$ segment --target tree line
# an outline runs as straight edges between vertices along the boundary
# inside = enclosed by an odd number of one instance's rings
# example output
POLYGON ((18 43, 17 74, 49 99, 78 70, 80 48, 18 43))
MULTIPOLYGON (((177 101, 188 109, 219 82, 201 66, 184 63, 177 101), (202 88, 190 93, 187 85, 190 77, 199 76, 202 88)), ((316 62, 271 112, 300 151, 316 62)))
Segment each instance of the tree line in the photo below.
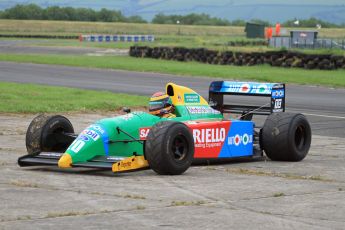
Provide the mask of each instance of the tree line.
MULTIPOLYGON (((139 16, 131 16, 127 17, 123 15, 121 11, 115 10, 109 10, 104 8, 98 11, 88 8, 79 8, 67 7, 51 6, 46 8, 42 8, 35 4, 30 4, 26 5, 18 4, 13 7, 0 12, 0 19, 38 20, 52 20, 75 21, 90 21, 113 22, 147 23, 149 22, 139 16)), ((185 15, 167 15, 160 13, 155 15, 151 22, 155 24, 171 24, 194 25, 230 26, 245 26, 246 22, 245 20, 237 20, 229 21, 229 20, 211 16, 207 14, 197 14, 193 13, 185 15)), ((345 23, 339 25, 314 18, 299 20, 298 27, 315 27, 316 25, 320 25, 324 28, 334 28, 345 27, 345 23)), ((297 19, 293 19, 281 23, 282 26, 291 27, 295 27, 297 19)), ((268 21, 258 19, 254 19, 250 22, 266 25, 264 26, 275 26, 268 21)))
POLYGON ((0 12, 0 18, 3 19, 35 20, 51 20, 74 21, 89 21, 112 22, 123 22, 144 23, 148 22, 139 16, 133 16, 127 17, 123 15, 121 11, 113 10, 109 10, 104 8, 98 11, 88 8, 82 8, 64 7, 54 6, 43 8, 35 4, 30 4, 26 5, 18 4, 13 7, 0 12))
MULTIPOLYGON (((231 21, 215 17, 212 17, 207 14, 197 14, 191 13, 193 14, 181 15, 170 15, 158 14, 152 19, 152 23, 159 24, 173 24, 196 25, 204 25, 225 26, 244 26, 248 22, 240 19, 231 21)), ((328 22, 312 17, 313 18, 297 20, 297 19, 290 20, 280 23, 282 26, 289 27, 296 27, 296 21, 298 21, 298 27, 310 27, 314 28, 318 25, 321 25, 322 28, 338 28, 345 27, 345 22, 341 25, 336 24, 328 22)), ((273 25, 271 22, 259 19, 253 19, 249 22, 260 24, 267 26, 275 26, 275 22, 273 25)))

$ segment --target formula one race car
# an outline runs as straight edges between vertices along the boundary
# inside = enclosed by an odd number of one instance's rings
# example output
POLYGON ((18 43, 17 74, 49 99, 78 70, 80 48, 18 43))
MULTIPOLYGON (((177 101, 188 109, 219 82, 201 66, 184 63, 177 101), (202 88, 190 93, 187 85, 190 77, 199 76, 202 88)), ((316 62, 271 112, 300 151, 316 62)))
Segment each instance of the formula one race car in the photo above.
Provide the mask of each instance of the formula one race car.
POLYGON ((166 84, 166 92, 169 96, 174 107, 175 118, 164 118, 144 112, 129 112, 125 115, 99 120, 89 126, 79 134, 75 134, 72 125, 68 119, 59 115, 50 116, 40 115, 33 119, 27 130, 26 139, 26 145, 28 154, 19 158, 17 163, 21 166, 48 165, 56 165, 61 168, 84 167, 112 169, 114 173, 141 169, 149 167, 159 174, 179 175, 186 171, 193 161, 200 159, 224 159, 244 157, 249 158, 263 157, 263 151, 271 160, 284 161, 299 161, 305 158, 309 150, 311 142, 311 130, 308 122, 304 115, 300 114, 285 113, 285 85, 280 83, 260 83, 217 81, 210 84, 209 91, 209 102, 191 89, 171 83, 166 84), (237 95, 270 97, 270 102, 263 106, 254 106, 225 104, 224 95, 237 95), (253 115, 268 115, 262 127, 257 127, 252 120, 253 115), (239 119, 224 119, 226 113, 241 114, 239 119))

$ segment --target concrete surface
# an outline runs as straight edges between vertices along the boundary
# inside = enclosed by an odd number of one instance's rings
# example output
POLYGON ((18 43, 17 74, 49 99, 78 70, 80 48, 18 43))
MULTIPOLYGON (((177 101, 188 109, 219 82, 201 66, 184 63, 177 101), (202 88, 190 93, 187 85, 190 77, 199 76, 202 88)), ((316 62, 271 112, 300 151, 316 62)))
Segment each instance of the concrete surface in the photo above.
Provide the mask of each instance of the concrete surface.
MULTIPOLYGON (((73 229, 77 228, 88 229, 345 229, 344 215, 345 211, 345 138, 329 137, 314 135, 310 152, 302 162, 294 163, 265 161, 233 163, 191 167, 185 174, 178 176, 160 176, 149 170, 115 175, 107 171, 84 169, 61 170, 49 167, 19 168, 16 162, 17 158, 25 153, 25 131, 34 115, 18 115, 0 114, 0 229, 73 229)), ((100 118, 115 115, 111 113, 97 114, 73 114, 65 114, 74 124, 76 131, 80 131, 93 121, 100 118)))

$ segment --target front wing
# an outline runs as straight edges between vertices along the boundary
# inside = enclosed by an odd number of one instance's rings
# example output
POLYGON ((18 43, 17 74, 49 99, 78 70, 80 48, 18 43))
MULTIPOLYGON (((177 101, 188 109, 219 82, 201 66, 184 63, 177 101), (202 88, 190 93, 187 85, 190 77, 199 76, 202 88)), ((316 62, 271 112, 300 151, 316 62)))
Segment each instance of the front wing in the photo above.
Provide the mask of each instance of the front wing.
MULTIPOLYGON (((121 172, 132 171, 134 170, 148 168, 148 164, 146 160, 145 160, 143 156, 122 157, 106 156, 97 156, 92 159, 86 162, 77 162, 72 164, 71 166, 74 167, 98 168, 101 169, 110 169, 114 172, 121 172)), ((33 166, 50 165, 57 166, 59 160, 63 154, 63 153, 46 152, 42 152, 36 155, 26 155, 19 158, 18 161, 19 166, 24 167, 29 166, 33 166)))

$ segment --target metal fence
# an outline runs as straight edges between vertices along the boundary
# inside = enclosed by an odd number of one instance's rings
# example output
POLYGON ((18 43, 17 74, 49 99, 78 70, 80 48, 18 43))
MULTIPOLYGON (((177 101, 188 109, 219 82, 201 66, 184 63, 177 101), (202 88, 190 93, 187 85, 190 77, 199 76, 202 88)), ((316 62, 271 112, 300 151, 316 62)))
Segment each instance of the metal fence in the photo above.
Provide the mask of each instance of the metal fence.
POLYGON ((272 37, 269 41, 269 46, 279 48, 299 48, 318 49, 322 48, 329 49, 341 49, 345 50, 345 40, 335 39, 293 39, 290 37, 272 37))
POLYGON ((153 42, 155 39, 154 35, 118 35, 114 34, 116 35, 80 35, 79 39, 80 41, 97 42, 153 42))

